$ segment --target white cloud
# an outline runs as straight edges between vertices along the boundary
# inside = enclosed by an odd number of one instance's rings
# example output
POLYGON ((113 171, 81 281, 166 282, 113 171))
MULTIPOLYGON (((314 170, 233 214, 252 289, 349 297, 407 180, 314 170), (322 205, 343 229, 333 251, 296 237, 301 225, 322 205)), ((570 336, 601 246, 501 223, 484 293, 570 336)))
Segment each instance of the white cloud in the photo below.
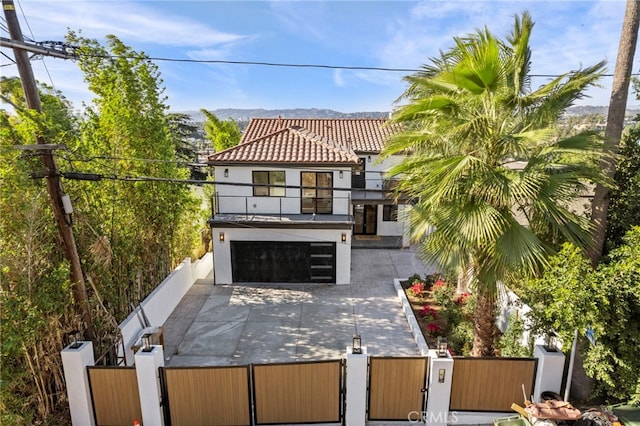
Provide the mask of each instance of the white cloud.
POLYGON ((326 40, 326 36, 323 31, 321 23, 325 12, 325 4, 321 2, 299 2, 295 1, 291 2, 273 1, 270 5, 271 10, 283 26, 287 28, 288 32, 295 34, 299 38, 309 38, 320 41, 326 40))
POLYGON ((38 29, 38 34, 33 35, 40 40, 47 38, 62 39, 67 29, 82 30, 84 36, 99 39, 108 34, 114 34, 128 42, 134 41, 172 46, 207 46, 238 41, 242 39, 243 35, 219 31, 198 21, 178 16, 160 13, 144 3, 88 1, 52 2, 23 1, 23 7, 31 26, 38 29))
MULTIPOLYGON (((532 50, 532 74, 559 74, 594 64, 604 59, 609 62, 609 72, 613 71, 615 63, 625 3, 619 0, 581 1, 523 1, 483 1, 458 1, 454 2, 434 1, 420 2, 387 27, 389 38, 377 48, 379 62, 384 66, 415 68, 437 54, 439 50, 446 50, 452 45, 453 37, 465 35, 485 26, 498 37, 503 38, 512 30, 514 15, 528 10, 536 23, 530 43, 532 50)), ((604 88, 589 90, 590 98, 583 103, 607 104, 610 78, 604 78, 601 82, 604 88)), ((536 79, 535 83, 542 83, 543 79, 536 79)), ((369 74, 360 76, 369 79, 369 74)))

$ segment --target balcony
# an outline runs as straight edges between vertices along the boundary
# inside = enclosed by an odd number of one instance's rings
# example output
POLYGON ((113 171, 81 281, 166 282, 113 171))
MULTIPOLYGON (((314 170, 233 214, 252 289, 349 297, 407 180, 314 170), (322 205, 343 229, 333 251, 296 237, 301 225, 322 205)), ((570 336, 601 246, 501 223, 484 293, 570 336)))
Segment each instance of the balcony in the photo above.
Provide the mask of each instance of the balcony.
POLYGON ((350 214, 351 196, 341 197, 337 196, 329 197, 310 197, 306 198, 294 197, 266 197, 223 195, 216 192, 212 198, 212 214, 211 223, 222 223, 245 222, 269 224, 305 224, 310 225, 315 224, 340 223, 352 225, 354 219, 350 214))

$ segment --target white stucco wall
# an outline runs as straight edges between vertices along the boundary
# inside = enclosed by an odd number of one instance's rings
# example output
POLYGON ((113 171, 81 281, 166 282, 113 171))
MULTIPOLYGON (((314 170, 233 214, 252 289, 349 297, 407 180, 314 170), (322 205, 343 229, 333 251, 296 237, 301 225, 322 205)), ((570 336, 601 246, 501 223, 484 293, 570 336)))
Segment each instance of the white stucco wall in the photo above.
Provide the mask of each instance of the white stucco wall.
MULTIPOLYGON (((151 326, 156 327, 162 326, 178 304, 196 280, 207 277, 212 271, 212 253, 207 253, 203 258, 192 263, 190 258, 187 258, 170 273, 140 304, 151 326)), ((133 363, 133 353, 131 348, 138 340, 144 328, 140 320, 142 314, 137 310, 130 313, 126 319, 119 325, 124 345, 124 354, 119 353, 120 356, 125 356, 127 366, 133 363)))
POLYGON ((408 214, 409 206, 403 205, 398 205, 397 221, 383 221, 383 205, 378 205, 377 224, 377 235, 384 236, 403 236, 410 225, 408 221, 409 217, 408 214))
POLYGON ((388 157, 381 161, 379 155, 370 155, 366 156, 359 156, 365 159, 365 189, 383 189, 383 181, 384 173, 392 167, 400 163, 405 157, 403 156, 396 155, 388 157), (370 157, 372 161, 368 161, 370 157))
POLYGON ((336 243, 336 284, 350 284, 351 256, 351 231, 342 229, 256 229, 222 228, 216 227, 214 231, 213 242, 215 277, 216 284, 232 284, 232 274, 230 241, 280 241, 303 242, 314 242, 323 241, 336 243), (220 243, 219 232, 225 232, 225 241, 220 243), (348 237, 346 242, 341 241, 343 232, 348 237))
POLYGON ((252 186, 253 180, 252 171, 285 171, 285 186, 301 186, 301 171, 333 172, 333 214, 342 215, 348 214, 349 208, 349 198, 351 182, 351 171, 350 167, 332 168, 313 167, 313 169, 299 168, 287 168, 275 166, 271 167, 259 167, 217 166, 214 171, 215 175, 217 198, 219 213, 278 214, 301 214, 301 205, 300 198, 301 192, 299 188, 286 188, 284 197, 254 197, 252 186), (224 182, 237 183, 243 183, 248 185, 224 185, 224 182), (224 169, 228 170, 228 177, 224 176, 224 169), (339 176, 342 170, 342 177, 339 176))

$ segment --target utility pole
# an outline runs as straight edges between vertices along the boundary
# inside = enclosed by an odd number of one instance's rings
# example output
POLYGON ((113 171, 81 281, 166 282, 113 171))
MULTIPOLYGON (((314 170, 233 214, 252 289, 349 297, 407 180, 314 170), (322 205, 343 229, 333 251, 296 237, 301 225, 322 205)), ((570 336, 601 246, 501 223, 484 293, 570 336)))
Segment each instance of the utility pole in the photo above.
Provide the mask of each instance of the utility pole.
MULTIPOLYGON (((36 134, 36 148, 40 153, 45 177, 54 215, 62 242, 65 256, 69 262, 71 270, 70 274, 73 296, 85 328, 84 337, 89 340, 93 339, 94 335, 84 277, 71 225, 67 219, 68 215, 63 200, 68 200, 63 191, 56 163, 52 153, 52 145, 47 145, 42 136, 36 134)), ((25 97, 28 108, 38 112, 42 112, 39 94, 29 59, 25 50, 16 45, 13 50, 25 97)), ((17 17, 13 0, 1 0, 11 40, 21 44, 24 40, 17 17)))

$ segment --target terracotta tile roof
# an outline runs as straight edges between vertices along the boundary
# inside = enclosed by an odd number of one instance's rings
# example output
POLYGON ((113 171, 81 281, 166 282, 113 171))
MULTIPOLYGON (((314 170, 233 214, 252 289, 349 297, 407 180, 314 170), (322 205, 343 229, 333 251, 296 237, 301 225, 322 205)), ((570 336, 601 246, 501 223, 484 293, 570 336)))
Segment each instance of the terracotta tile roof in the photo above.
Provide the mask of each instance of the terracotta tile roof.
POLYGON ((209 156, 209 162, 214 163, 286 163, 327 164, 358 163, 357 153, 376 153, 380 152, 386 140, 395 132, 399 130, 399 126, 389 126, 386 119, 297 119, 275 118, 253 118, 245 132, 239 145, 209 156))
POLYGON ((380 152, 386 141, 392 134, 400 130, 399 125, 387 125, 387 119, 298 119, 276 118, 253 118, 245 132, 241 144, 289 127, 300 127, 308 130, 318 135, 329 139, 343 146, 349 147, 357 153, 376 153, 380 152))
POLYGON ((209 162, 213 164, 242 163, 284 163, 307 164, 358 164, 359 158, 352 150, 312 131, 295 126, 290 126, 251 140, 242 142, 236 146, 209 156, 209 162))

